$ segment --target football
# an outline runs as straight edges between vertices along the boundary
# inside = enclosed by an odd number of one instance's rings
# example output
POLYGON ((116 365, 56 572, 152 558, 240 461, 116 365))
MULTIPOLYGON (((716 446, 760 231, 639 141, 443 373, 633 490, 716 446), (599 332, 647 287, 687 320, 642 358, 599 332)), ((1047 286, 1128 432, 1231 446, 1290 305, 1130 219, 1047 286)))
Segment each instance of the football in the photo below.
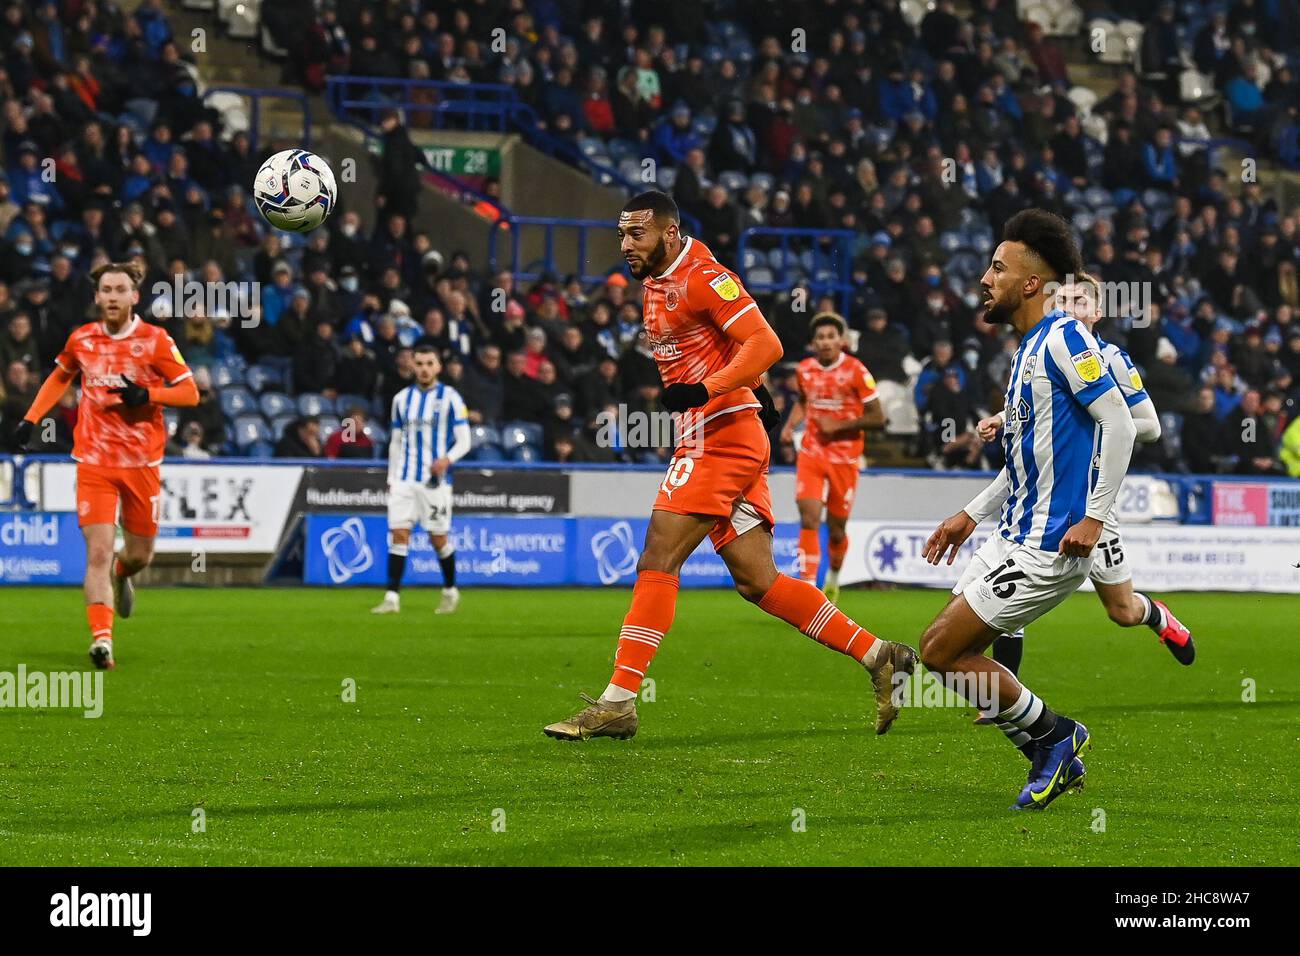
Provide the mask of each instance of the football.
POLYGON ((273 154, 260 167, 254 183, 254 196, 257 207, 265 219, 275 228, 291 232, 304 233, 319 227, 333 211, 336 197, 336 183, 334 175, 328 164, 319 156, 304 149, 290 149, 273 154))

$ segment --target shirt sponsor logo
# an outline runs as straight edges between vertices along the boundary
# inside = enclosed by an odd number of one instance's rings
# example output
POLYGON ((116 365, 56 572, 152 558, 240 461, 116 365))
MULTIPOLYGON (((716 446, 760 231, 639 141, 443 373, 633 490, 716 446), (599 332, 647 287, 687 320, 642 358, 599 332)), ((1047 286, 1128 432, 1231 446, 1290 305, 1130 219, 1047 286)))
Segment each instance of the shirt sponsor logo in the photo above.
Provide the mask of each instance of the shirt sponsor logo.
POLYGON ((1143 390, 1143 382, 1139 372, 1135 369, 1129 369, 1129 376, 1132 387, 1136 390, 1143 390))

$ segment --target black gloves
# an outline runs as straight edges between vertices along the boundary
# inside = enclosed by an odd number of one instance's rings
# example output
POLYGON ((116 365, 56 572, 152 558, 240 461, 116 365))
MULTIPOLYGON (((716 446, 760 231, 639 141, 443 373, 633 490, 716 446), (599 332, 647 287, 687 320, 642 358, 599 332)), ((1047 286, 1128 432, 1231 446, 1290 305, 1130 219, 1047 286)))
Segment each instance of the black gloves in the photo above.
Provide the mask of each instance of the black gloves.
POLYGON ((765 385, 759 384, 753 390, 762 406, 758 414, 759 419, 764 428, 765 432, 770 432, 781 423, 781 413, 776 409, 773 399, 765 385))
POLYGON ((15 453, 25 450, 32 436, 34 429, 34 423, 24 419, 15 427, 10 437, 10 449, 15 453))
POLYGON ((689 409, 705 405, 709 400, 708 390, 704 384, 701 382, 693 384, 678 383, 667 386, 661 396, 661 402, 665 408, 673 412, 683 412, 689 409))
POLYGON ((120 395, 124 404, 129 407, 138 407, 146 404, 149 400, 148 388, 133 383, 130 379, 123 375, 121 380, 126 384, 122 387, 109 389, 109 393, 120 395))

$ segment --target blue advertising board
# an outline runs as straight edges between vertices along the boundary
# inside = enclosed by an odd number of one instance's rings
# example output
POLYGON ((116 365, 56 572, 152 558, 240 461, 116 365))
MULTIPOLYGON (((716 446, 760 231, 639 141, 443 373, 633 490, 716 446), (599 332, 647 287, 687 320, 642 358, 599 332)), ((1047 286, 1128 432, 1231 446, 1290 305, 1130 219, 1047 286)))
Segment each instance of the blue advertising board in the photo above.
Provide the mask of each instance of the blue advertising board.
MULTIPOLYGON (((456 549, 458 583, 473 585, 558 585, 570 582, 572 519, 545 517, 483 517, 469 515, 458 517, 448 537, 456 549)), ((310 515, 306 518, 304 584, 383 586, 386 580, 387 528, 384 514, 366 515, 310 515)), ((442 579, 438 558, 426 533, 412 533, 404 582, 414 585, 441 585, 442 579)))
MULTIPOLYGON (((649 521, 644 518, 516 517, 458 515, 449 537, 456 547, 458 583, 515 586, 587 585, 591 586, 629 586, 635 582, 636 566, 649 521)), ((308 584, 382 586, 386 579, 387 528, 384 515, 310 515, 306 516, 304 582, 308 584)), ((684 565, 681 574, 682 587, 730 587, 732 583, 725 566, 706 539, 684 565)), ((442 578, 437 558, 427 535, 418 532, 412 535, 405 582, 416 585, 440 585, 442 578)), ((776 564, 781 571, 797 575, 798 526, 791 524, 777 527, 774 545, 776 564)))
POLYGON ((0 512, 0 584, 81 584, 85 574, 85 544, 74 513, 39 512, 0 512))

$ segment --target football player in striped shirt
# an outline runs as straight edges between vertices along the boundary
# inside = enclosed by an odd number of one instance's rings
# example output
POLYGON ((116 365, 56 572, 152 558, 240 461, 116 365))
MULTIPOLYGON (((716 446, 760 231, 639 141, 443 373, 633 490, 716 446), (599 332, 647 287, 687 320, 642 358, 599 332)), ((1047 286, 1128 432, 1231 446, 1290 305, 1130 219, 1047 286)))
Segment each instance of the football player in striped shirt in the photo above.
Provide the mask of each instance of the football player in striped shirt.
MULTIPOLYGON (((1148 626, 1181 664, 1190 665, 1195 659, 1195 646, 1190 630, 1175 617, 1166 604, 1134 590, 1131 572, 1121 538, 1116 508, 1107 516, 1090 576, 1098 596, 1112 621, 1123 627, 1148 626)), ((1129 355, 1121 347, 1097 337, 1107 371, 1115 380, 1134 419, 1137 442, 1150 443, 1160 439, 1161 427, 1157 412, 1129 355)), ((1103 317, 1100 284, 1094 276, 1084 273, 1075 281, 1062 286, 1056 296, 1056 305, 1078 319, 1092 332, 1103 317)), ((1017 674, 1023 651, 1023 631, 999 636, 992 644, 993 657, 1013 672, 1017 674)), ((1004 413, 999 413, 979 422, 979 435, 990 442, 1004 425, 1004 413)), ((994 510, 977 518, 992 517, 994 510)), ((982 716, 977 722, 992 722, 982 716)))
POLYGON ((451 466, 470 450, 470 432, 464 400, 454 388, 437 380, 442 366, 435 345, 418 342, 413 352, 415 383, 399 391, 392 401, 388 480, 388 522, 390 534, 387 590, 381 603, 372 609, 372 614, 398 613, 400 609, 400 590, 407 560, 412 529, 418 524, 427 532, 436 551, 443 578, 443 590, 436 614, 447 614, 456 611, 460 598, 456 583, 455 549, 448 537, 452 514, 451 466))
POLYGON ((992 501, 1003 501, 998 528, 975 553, 948 603, 922 636, 922 662, 946 679, 959 678, 994 699, 974 702, 996 710, 997 724, 1016 747, 1026 748, 1032 767, 1012 809, 1041 809, 1081 781, 1086 769, 1079 755, 1090 740, 1083 723, 1056 713, 1019 681, 1015 674, 984 653, 997 636, 1021 629, 1059 604, 1081 584, 1091 570, 1094 552, 1128 466, 1135 436, 1133 419, 1113 377, 1106 370, 1098 343, 1082 323, 1054 305, 1056 286, 1068 276, 1083 273, 1081 257, 1067 222, 1042 210, 1028 208, 1010 219, 982 281, 989 322, 1011 324, 1021 335, 1005 396, 1007 422, 1002 439, 1007 464, 989 486, 960 512, 944 521, 926 542, 925 557, 934 565, 946 557, 949 565, 992 501))

